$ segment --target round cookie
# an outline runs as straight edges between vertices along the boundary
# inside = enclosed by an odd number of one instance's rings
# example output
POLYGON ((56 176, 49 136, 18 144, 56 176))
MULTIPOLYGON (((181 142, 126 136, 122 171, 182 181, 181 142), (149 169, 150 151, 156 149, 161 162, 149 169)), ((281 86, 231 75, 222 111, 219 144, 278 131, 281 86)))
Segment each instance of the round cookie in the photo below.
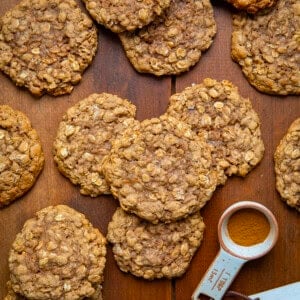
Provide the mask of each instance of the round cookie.
POLYGON ((152 21, 164 11, 170 4, 170 0, 121 0, 123 1, 117 0, 108 1, 106 0, 82 0, 85 4, 87 9, 91 15, 98 23, 103 25, 114 32, 132 31, 138 28, 140 28, 148 24, 152 21))
POLYGON ((188 125, 168 116, 161 116, 138 124, 132 129, 125 131, 122 138, 115 140, 110 154, 104 159, 103 170, 106 179, 110 185, 112 194, 119 200, 122 208, 139 216, 153 223, 162 222, 171 222, 184 217, 200 209, 211 197, 216 187, 216 175, 211 170, 211 150, 209 145, 197 137, 188 125))
POLYGON ((80 192, 85 195, 89 195, 95 197, 101 194, 110 194, 110 189, 102 174, 102 163, 103 157, 109 153, 111 146, 112 140, 122 133, 128 126, 135 122, 133 118, 135 117, 136 107, 126 99, 122 99, 112 94, 103 93, 101 94, 93 94, 69 108, 59 126, 56 139, 54 143, 54 159, 61 173, 71 180, 73 184, 80 185, 80 192))
POLYGON ((238 14, 233 16, 232 50, 231 51, 232 57, 241 67, 244 74, 249 82, 258 90, 270 94, 284 95, 291 94, 300 94, 299 50, 300 10, 300 5, 298 0, 279 0, 273 8, 264 10, 253 16, 245 14, 238 14))
POLYGON ((113 249, 114 257, 120 269, 125 272, 129 272, 136 276, 151 280, 152 279, 165 277, 170 278, 181 276, 186 270, 195 252, 199 247, 203 237, 203 233, 205 226, 199 212, 179 221, 174 222, 167 224, 160 223, 156 224, 152 224, 124 211, 120 208, 118 208, 108 226, 107 240, 113 244, 113 249))
POLYGON ((143 73, 151 73, 157 76, 179 74, 187 70, 198 62, 203 51, 209 48, 216 32, 216 25, 213 14, 213 10, 209 0, 171 0, 170 7, 160 16, 147 26, 137 31, 130 33, 123 33, 119 35, 128 58, 136 70, 143 73))
POLYGON ((259 117, 253 109, 250 100, 242 97, 239 93, 237 88, 231 82, 224 80, 220 82, 206 77, 202 83, 188 87, 181 92, 171 96, 167 114, 177 118, 191 125, 193 130, 199 136, 206 139, 212 147, 213 168, 218 172, 218 184, 224 184, 228 176, 234 175, 244 176, 256 165, 260 162, 264 153, 264 147, 261 135, 259 117))
POLYGON ((23 86, 29 89, 31 93, 37 96, 47 93, 55 96, 69 93, 73 90, 73 86, 81 80, 81 75, 91 62, 96 52, 97 46, 97 31, 92 21, 87 15, 83 13, 74 0, 23 0, 0 19, 0 69, 12 79, 17 86, 23 86))
POLYGON ((252 14, 256 13, 260 10, 266 8, 272 7, 277 1, 278 0, 225 0, 228 2, 238 9, 247 11, 248 13, 252 13, 252 14))
POLYGON ((106 260, 106 240, 99 231, 98 229, 94 228, 84 215, 65 205, 60 205, 56 206, 49 206, 36 213, 35 217, 27 221, 22 230, 16 237, 9 254, 9 264, 11 285, 14 292, 23 296, 29 299, 41 300, 88 299, 99 292, 99 286, 103 281, 103 272, 106 260))
POLYGON ((276 178, 276 187, 282 198, 286 203, 300 212, 300 118, 297 118, 291 125, 287 133, 280 142, 276 150, 274 155, 276 178))
POLYGON ((14 200, 20 197, 32 187, 44 165, 44 155, 42 149, 41 143, 36 131, 32 128, 29 119, 21 112, 13 109, 6 105, 0 105, 0 190, 0 207, 8 204, 14 200))

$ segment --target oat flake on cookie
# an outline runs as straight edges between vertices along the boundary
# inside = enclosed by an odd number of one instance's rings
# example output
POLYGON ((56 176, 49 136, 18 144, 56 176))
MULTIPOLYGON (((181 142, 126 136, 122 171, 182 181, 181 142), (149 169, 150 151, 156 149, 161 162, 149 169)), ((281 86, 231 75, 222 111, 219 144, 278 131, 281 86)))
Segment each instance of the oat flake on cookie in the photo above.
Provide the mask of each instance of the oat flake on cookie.
POLYGON ((258 12, 258 11, 263 9, 266 8, 272 7, 278 0, 228 0, 226 1, 232 4, 232 5, 238 9, 248 11, 246 12, 251 13, 253 14, 258 12))

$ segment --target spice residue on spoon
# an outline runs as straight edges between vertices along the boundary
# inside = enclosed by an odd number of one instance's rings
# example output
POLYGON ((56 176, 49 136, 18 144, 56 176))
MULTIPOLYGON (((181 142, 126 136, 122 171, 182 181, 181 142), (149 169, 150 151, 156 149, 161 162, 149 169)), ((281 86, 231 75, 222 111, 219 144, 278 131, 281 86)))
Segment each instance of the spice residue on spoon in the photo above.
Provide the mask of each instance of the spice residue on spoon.
POLYGON ((237 244, 243 246, 252 246, 260 243, 264 241, 267 237, 270 231, 270 224, 265 215, 259 211, 255 209, 250 208, 246 208, 237 211, 229 218, 227 226, 228 233, 230 238, 237 244))

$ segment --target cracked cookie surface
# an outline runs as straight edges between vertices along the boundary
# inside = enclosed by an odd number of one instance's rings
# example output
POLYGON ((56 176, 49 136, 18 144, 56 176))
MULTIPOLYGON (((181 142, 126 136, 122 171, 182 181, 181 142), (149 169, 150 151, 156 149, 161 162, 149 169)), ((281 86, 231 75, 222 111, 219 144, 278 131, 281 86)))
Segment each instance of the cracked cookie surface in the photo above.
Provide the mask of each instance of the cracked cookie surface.
POLYGON ((54 144, 54 159, 61 173, 71 180, 73 184, 80 185, 80 192, 85 195, 89 195, 95 197, 101 194, 106 194, 110 193, 109 187, 103 176, 102 169, 102 160, 110 151, 112 140, 122 134, 126 128, 135 122, 133 118, 135 117, 136 107, 127 100, 111 94, 104 93, 100 94, 93 94, 69 108, 59 126, 56 138, 54 144))
POLYGON ((96 52, 97 46, 97 31, 92 21, 87 15, 83 13, 74 0, 23 0, 0 19, 0 69, 12 79, 17 86, 24 86, 33 94, 37 96, 47 93, 55 96, 65 94, 71 93, 75 84, 77 84, 81 79, 82 74, 91 62, 96 52))
POLYGON ((136 276, 151 280, 152 279, 165 277, 170 278, 181 276, 186 271, 193 256, 201 243, 205 226, 199 212, 196 213, 182 220, 166 224, 161 223, 157 224, 152 224, 124 211, 120 208, 118 208, 108 226, 107 240, 113 244, 113 249, 114 257, 120 269, 125 272, 129 272, 136 276))
POLYGON ((220 82, 206 77, 202 83, 188 87, 181 92, 171 96, 167 114, 185 122, 190 125, 195 133, 202 138, 206 139, 208 143, 212 146, 213 169, 217 170, 219 184, 224 184, 228 176, 234 175, 245 176, 253 167, 259 163, 263 156, 264 152, 264 147, 261 135, 259 117, 252 107, 250 100, 242 97, 239 93, 237 88, 231 82, 224 80, 220 82))
POLYGON ((256 13, 260 10, 271 7, 278 1, 276 0, 225 0, 228 2, 238 9, 247 11, 248 13, 252 13, 252 14, 256 13))
POLYGON ((231 51, 232 57, 241 67, 243 72, 250 84, 262 92, 270 94, 286 95, 291 94, 300 94, 300 73, 299 69, 300 59, 299 49, 300 29, 300 5, 298 0, 279 0, 273 8, 264 10, 253 16, 242 13, 233 16, 232 50, 231 51))
POLYGON ((22 112, 15 110, 9 106, 5 105, 0 105, 0 174, 0 207, 7 204, 20 197, 32 187, 43 167, 44 163, 44 155, 42 149, 41 143, 36 131, 33 129, 29 120, 22 112))
POLYGON ((103 281, 103 272, 106 260, 106 240, 99 231, 98 229, 94 228, 84 215, 65 205, 58 205, 45 208, 35 214, 34 218, 30 219, 26 221, 21 232, 16 237, 9 254, 9 263, 11 286, 14 292, 29 299, 42 300, 93 299, 92 296, 100 292, 99 287, 103 281))
POLYGON ((275 164, 276 182, 276 187, 282 198, 286 203, 300 212, 300 117, 293 122, 289 128, 287 133, 280 142, 275 152, 274 157, 275 164))
POLYGON ((208 49, 212 43, 214 35, 216 34, 216 25, 213 14, 213 9, 209 0, 171 0, 170 7, 166 9, 164 13, 147 26, 139 30, 132 33, 123 33, 119 35, 127 56, 136 70, 143 73, 151 73, 158 76, 165 75, 179 74, 187 70, 199 61, 202 52, 208 49))
POLYGON ((103 0, 82 0, 85 4, 87 9, 91 15, 98 23, 103 25, 114 32, 132 31, 138 28, 140 28, 148 24, 152 21, 164 11, 170 4, 170 0, 109 0, 111 1, 103 0))
POLYGON ((171 222, 184 217, 200 209, 211 197, 216 187, 216 177, 215 172, 211 171, 211 150, 209 145, 203 141, 191 130, 190 126, 169 116, 162 116, 159 118, 155 118, 138 123, 135 127, 125 131, 122 137, 114 142, 111 152, 105 159, 103 165, 103 171, 106 179, 110 185, 112 194, 118 199, 122 208, 139 216, 153 223, 162 222, 171 222))

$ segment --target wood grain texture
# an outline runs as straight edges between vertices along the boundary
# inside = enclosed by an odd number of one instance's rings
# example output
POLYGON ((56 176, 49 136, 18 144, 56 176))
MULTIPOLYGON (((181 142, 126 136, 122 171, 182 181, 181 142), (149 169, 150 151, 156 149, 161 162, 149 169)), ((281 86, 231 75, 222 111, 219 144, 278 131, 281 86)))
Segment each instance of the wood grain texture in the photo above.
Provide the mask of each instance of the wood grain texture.
MULTIPOLYGON (((105 273, 104 300, 189 300, 194 289, 218 251, 217 231, 217 222, 222 213, 230 204, 240 200, 250 199, 263 203, 273 211, 279 223, 280 233, 278 242, 273 250, 266 256, 260 259, 246 264, 233 284, 232 289, 248 294, 271 288, 299 280, 300 276, 299 231, 300 225, 298 213, 284 204, 275 190, 275 181, 273 163, 273 152, 292 121, 300 115, 300 99, 294 96, 277 97, 261 94, 251 87, 243 76, 239 66, 232 61, 230 55, 231 13, 228 5, 215 1, 214 6, 218 29, 218 33, 212 46, 203 56, 198 64, 188 72, 171 80, 171 77, 157 78, 153 76, 138 74, 130 65, 124 53, 117 36, 99 26, 99 45, 97 54, 91 66, 86 71, 80 84, 75 87, 71 95, 54 98, 46 95, 37 100, 25 90, 18 88, 4 75, 0 74, 1 93, 0 104, 7 104, 24 112, 31 120, 41 139, 46 159, 45 166, 34 187, 23 197, 0 211, 0 300, 7 294, 5 284, 9 277, 7 258, 10 246, 16 235, 21 229, 25 221, 37 211, 49 205, 64 203, 84 213, 93 224, 105 235, 107 231, 107 225, 118 204, 111 196, 93 198, 81 196, 78 189, 59 173, 54 163, 52 155, 52 146, 58 125, 66 109, 90 94, 96 92, 110 92, 130 100, 137 105, 137 115, 139 120, 158 116, 164 112, 172 91, 180 91, 191 84, 200 82, 206 77, 211 77, 219 80, 228 79, 238 86, 242 95, 250 98, 262 121, 262 130, 266 151, 262 162, 244 179, 235 177, 228 180, 225 186, 218 188, 212 199, 202 210, 206 228, 204 241, 193 259, 190 267, 184 276, 172 282, 168 280, 157 280, 148 282, 123 273, 116 266, 109 246, 105 273)), ((16 4, 18 0, 1 0, 0 5, 0 15, 16 4)))

